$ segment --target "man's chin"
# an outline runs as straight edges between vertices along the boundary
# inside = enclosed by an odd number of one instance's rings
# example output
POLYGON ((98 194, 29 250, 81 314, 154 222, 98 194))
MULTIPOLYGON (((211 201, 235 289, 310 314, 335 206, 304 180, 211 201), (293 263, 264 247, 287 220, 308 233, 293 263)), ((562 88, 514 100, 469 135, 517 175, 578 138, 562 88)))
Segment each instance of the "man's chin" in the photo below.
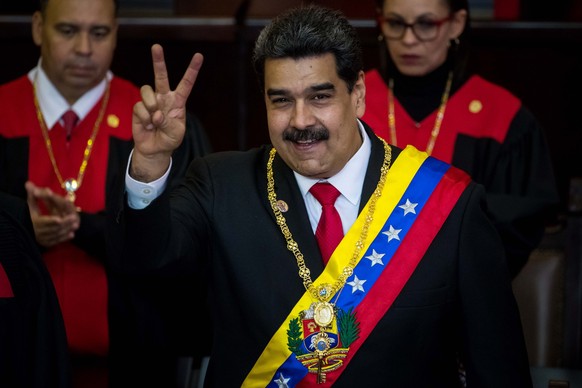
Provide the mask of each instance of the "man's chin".
POLYGON ((69 68, 66 73, 66 77, 70 79, 72 82, 88 84, 95 82, 99 75, 95 69, 91 68, 69 68))
POLYGON ((89 89, 98 84, 101 81, 97 79, 93 73, 91 76, 80 75, 74 74, 76 75, 69 75, 67 78, 67 82, 71 87, 81 89, 89 89))

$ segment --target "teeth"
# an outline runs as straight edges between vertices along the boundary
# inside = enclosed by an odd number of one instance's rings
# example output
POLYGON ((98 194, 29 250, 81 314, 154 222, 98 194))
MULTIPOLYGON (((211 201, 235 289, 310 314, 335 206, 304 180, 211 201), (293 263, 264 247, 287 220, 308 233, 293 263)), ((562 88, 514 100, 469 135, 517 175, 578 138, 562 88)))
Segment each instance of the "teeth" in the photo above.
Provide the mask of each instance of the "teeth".
POLYGON ((314 142, 314 140, 298 140, 297 143, 302 144, 309 144, 314 142))

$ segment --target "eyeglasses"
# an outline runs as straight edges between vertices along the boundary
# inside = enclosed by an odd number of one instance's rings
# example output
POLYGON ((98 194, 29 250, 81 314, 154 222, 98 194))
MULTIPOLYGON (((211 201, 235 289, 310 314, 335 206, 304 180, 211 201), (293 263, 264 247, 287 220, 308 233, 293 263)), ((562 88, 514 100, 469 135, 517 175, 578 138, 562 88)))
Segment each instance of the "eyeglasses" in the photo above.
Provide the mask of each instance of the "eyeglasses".
POLYGON ((380 25, 384 25, 383 31, 386 38, 396 40, 402 39, 407 29, 410 28, 418 40, 424 42, 436 39, 440 28, 443 24, 451 20, 451 15, 450 15, 442 19, 437 20, 423 19, 417 20, 413 23, 407 23, 401 19, 393 17, 378 16, 378 22, 380 25))

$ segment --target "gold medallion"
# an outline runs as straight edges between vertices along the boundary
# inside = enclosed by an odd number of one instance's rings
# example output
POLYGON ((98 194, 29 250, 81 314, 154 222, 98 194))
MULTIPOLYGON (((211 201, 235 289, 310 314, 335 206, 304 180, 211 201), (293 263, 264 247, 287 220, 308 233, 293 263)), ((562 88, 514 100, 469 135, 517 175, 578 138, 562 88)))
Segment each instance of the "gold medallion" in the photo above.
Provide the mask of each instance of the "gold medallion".
POLYGON ((334 308, 332 304, 327 302, 316 302, 314 310, 314 320, 317 325, 321 328, 330 326, 333 321, 334 317, 334 308))
POLYGON ((70 178, 65 181, 63 186, 67 193, 67 198, 72 202, 74 202, 76 198, 76 194, 75 193, 79 187, 78 181, 74 178, 70 178))
POLYGON ((315 350, 319 357, 320 356, 325 356, 327 352, 331 347, 331 341, 327 333, 325 332, 320 332, 314 337, 315 350))

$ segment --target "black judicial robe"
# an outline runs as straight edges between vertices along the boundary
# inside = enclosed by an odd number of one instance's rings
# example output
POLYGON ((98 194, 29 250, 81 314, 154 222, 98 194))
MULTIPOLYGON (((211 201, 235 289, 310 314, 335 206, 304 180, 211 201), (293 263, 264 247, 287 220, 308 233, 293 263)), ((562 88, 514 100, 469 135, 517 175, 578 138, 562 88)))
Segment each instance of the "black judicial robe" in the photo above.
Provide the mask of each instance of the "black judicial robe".
POLYGON ((70 362, 64 325, 59 305, 52 281, 36 244, 28 207, 25 201, 10 195, 0 192, 0 386, 15 388, 71 388, 70 362))
MULTIPOLYGON (((452 93, 449 97, 440 129, 432 155, 469 173, 472 179, 484 186, 487 196, 488 212, 501 236, 504 243, 511 275, 515 277, 527 260, 531 252, 540 242, 547 222, 551 221, 559 200, 549 151, 543 131, 536 119, 522 104, 520 100, 505 89, 474 74, 462 83, 453 83, 452 93)), ((397 145, 401 147, 410 144, 421 150, 425 150, 435 122, 448 71, 446 64, 425 77, 407 77, 395 73, 394 108, 397 145)), ((382 76, 375 68, 366 72, 366 112, 362 118, 380 136, 392 144, 388 119, 388 88, 382 76)))

